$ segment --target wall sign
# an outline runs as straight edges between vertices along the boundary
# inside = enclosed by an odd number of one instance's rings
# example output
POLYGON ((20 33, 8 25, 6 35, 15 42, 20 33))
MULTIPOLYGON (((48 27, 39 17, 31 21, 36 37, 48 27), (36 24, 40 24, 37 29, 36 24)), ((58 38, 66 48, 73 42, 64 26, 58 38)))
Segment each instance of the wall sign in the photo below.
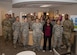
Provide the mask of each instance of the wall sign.
POLYGON ((70 18, 71 21, 73 21, 74 27, 74 31, 77 31, 77 15, 71 15, 70 18))

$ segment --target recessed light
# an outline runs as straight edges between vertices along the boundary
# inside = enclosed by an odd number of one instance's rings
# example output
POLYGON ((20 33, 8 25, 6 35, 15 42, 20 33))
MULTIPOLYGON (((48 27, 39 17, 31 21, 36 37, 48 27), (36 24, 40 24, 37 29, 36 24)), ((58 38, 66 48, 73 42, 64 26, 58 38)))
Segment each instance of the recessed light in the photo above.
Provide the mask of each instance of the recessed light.
POLYGON ((64 14, 61 15, 64 16, 64 14))
POLYGON ((33 13, 30 13, 30 15, 33 15, 33 13))
POLYGON ((27 15, 26 13, 25 16, 27 15))
POLYGON ((46 14, 47 15, 49 15, 48 11, 46 14))
POLYGON ((42 5, 39 7, 50 7, 52 5, 42 5))

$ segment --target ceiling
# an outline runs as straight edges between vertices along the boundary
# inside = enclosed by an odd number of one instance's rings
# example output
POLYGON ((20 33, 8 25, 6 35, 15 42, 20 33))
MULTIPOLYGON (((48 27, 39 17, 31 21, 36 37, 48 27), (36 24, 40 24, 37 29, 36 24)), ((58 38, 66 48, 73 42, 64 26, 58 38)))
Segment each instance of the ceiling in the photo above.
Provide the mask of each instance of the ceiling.
MULTIPOLYGON (((55 7, 68 5, 77 4, 75 3, 73 3, 76 1, 77 2, 77 1, 75 0, 74 0, 74 2, 61 2, 59 1, 60 2, 54 1, 50 1, 46 0, 48 1, 44 1, 40 0, 42 1, 35 1, 31 2, 33 1, 29 2, 24 2, 16 3, 12 5, 14 9, 15 8, 26 8, 24 7, 31 8, 42 8, 39 6, 44 5, 52 5, 50 7, 46 7, 49 8, 55 7)), ((0 0, 0 2, 11 2, 12 4, 12 0, 0 0)), ((26 1, 28 0, 24 0, 26 1)), ((16 0, 16 1, 17 1, 18 0, 16 0)), ((69 1, 70 1, 71 0, 69 0, 69 1)))
POLYGON ((0 2, 12 2, 12 0, 0 0, 0 2))
POLYGON ((34 8, 32 7, 36 8, 40 8, 38 7, 42 8, 46 8, 45 7, 39 7, 42 5, 52 5, 48 7, 47 8, 62 6, 75 4, 77 3, 73 3, 63 2, 48 2, 50 1, 46 2, 42 1, 44 2, 25 2, 13 4, 13 7, 16 8, 26 8, 24 7, 30 8, 34 8))

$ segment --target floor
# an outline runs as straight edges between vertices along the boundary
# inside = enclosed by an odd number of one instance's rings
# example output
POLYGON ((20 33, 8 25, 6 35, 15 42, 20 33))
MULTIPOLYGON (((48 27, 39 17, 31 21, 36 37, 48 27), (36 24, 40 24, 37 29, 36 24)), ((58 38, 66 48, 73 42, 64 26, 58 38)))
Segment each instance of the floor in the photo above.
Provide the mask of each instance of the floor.
MULTIPOLYGON (((0 37, 0 55, 2 55, 2 53, 5 53, 5 55, 15 55, 20 52, 23 51, 30 50, 31 52, 32 48, 28 48, 28 49, 21 46, 17 45, 17 48, 15 50, 12 43, 13 42, 9 41, 5 42, 3 38, 4 37, 0 37)), ((40 52, 36 51, 36 54, 39 55, 53 55, 53 53, 51 53, 48 51, 44 53, 45 52, 39 51, 40 52)))
MULTIPOLYGON (((17 48, 15 49, 13 46, 12 41, 9 41, 5 42, 3 38, 4 37, 0 37, 0 55, 2 55, 2 53, 5 53, 5 55, 15 55, 20 52, 23 51, 27 51, 28 50, 32 51, 32 49, 30 45, 29 47, 31 48, 25 48, 17 44, 17 48)), ((50 51, 42 52, 42 50, 40 51, 36 51, 36 55, 55 55, 54 52, 48 52, 50 51)), ((62 49, 62 50, 57 51, 61 54, 66 53, 66 49, 62 49)), ((57 54, 56 53, 56 55, 57 55, 57 54)), ((72 55, 73 55, 73 54, 72 53, 72 55)))

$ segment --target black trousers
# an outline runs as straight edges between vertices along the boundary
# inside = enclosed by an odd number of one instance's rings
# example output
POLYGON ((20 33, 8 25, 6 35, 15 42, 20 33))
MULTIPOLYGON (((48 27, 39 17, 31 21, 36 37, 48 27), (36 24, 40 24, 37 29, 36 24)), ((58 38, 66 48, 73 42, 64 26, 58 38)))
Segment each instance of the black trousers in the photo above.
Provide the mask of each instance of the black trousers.
POLYGON ((47 41, 48 39, 48 49, 51 50, 51 36, 44 36, 44 39, 43 50, 46 50, 47 41))

